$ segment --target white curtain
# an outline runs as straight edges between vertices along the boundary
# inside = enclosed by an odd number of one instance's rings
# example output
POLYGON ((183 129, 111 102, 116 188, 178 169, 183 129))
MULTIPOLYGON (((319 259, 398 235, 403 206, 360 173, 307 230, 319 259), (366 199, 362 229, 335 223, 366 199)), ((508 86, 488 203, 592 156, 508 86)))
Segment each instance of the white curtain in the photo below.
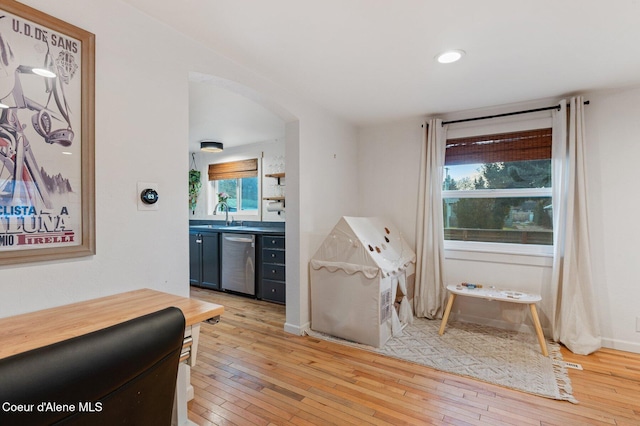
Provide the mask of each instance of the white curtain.
POLYGON ((584 102, 582 97, 575 97, 570 100, 569 117, 567 121, 567 108, 566 101, 562 101, 560 111, 554 111, 553 122, 552 160, 554 255, 550 305, 552 309, 549 315, 554 340, 561 342, 575 354, 590 354, 601 347, 599 324, 593 296, 588 223, 587 190, 585 163, 585 153, 584 102))
POLYGON ((416 233, 417 237, 416 248, 416 275, 414 301, 414 312, 416 316, 433 319, 442 317, 446 291, 443 278, 444 242, 442 196, 442 188, 447 128, 442 126, 442 119, 431 119, 427 124, 422 146, 416 233))

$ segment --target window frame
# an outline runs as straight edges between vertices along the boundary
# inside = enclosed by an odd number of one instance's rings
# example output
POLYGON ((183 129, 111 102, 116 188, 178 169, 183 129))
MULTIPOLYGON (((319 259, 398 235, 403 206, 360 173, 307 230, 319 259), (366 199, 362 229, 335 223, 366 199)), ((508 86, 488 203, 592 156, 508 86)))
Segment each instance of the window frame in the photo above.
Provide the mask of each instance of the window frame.
MULTIPOLYGON (((229 211, 229 214, 248 216, 259 216, 260 204, 260 191, 259 189, 260 185, 259 176, 254 177, 242 178, 235 178, 236 182, 236 190, 237 200, 240 206, 236 206, 237 210, 234 212, 229 211), (255 209, 241 209, 242 201, 242 179, 258 179, 257 186, 258 184, 257 203, 255 209)), ((211 180, 210 183, 210 203, 213 204, 211 211, 217 205, 218 193, 220 192, 219 185, 220 180, 211 180)), ((233 180, 231 179, 223 179, 226 180, 233 180)))
POLYGON ((233 212, 229 212, 229 216, 233 215, 235 219, 260 221, 262 217, 262 206, 261 202, 262 196, 262 166, 260 158, 253 157, 243 158, 233 161, 227 161, 216 163, 210 163, 208 167, 207 204, 208 210, 208 216, 213 216, 213 210, 218 203, 219 181, 236 179, 236 190, 239 197, 237 202, 241 203, 242 191, 242 179, 251 178, 257 178, 256 208, 249 210, 241 210, 233 212), (214 176, 221 177, 215 180, 214 176))
MULTIPOLYGON (((553 257, 554 245, 485 242, 473 241, 444 240, 445 257, 454 259, 467 260, 477 260, 484 259, 483 253, 490 255, 500 255, 501 262, 510 263, 520 263, 530 265, 547 265, 549 259, 553 257)), ((506 120, 502 123, 498 122, 487 125, 475 126, 469 123, 458 128, 449 129, 447 139, 454 139, 462 137, 479 136, 516 131, 527 131, 552 127, 550 118, 538 116, 527 120, 506 120)), ((514 198, 537 197, 550 197, 553 204, 553 181, 551 186, 547 188, 517 188, 495 189, 457 190, 442 190, 440 203, 444 204, 444 200, 450 198, 462 199, 467 198, 514 198)), ((443 219, 442 229, 444 234, 445 224, 443 219)))

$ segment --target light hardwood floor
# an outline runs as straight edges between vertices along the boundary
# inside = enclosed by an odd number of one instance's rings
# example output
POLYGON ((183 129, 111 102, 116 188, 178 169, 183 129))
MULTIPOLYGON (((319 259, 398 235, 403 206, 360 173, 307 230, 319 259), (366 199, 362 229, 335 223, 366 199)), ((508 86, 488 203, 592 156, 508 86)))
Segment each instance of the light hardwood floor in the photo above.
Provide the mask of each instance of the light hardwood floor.
POLYGON ((403 425, 449 424, 460 425, 610 425, 624 426, 640 425, 640 354, 604 349, 589 356, 577 356, 563 349, 564 360, 581 364, 585 370, 569 370, 577 404, 538 397, 317 339, 284 333, 285 307, 279 305, 192 287, 191 297, 224 305, 225 312, 218 325, 202 324, 197 366, 192 369, 191 381, 195 389, 195 397, 189 404, 189 418, 200 425, 403 425))

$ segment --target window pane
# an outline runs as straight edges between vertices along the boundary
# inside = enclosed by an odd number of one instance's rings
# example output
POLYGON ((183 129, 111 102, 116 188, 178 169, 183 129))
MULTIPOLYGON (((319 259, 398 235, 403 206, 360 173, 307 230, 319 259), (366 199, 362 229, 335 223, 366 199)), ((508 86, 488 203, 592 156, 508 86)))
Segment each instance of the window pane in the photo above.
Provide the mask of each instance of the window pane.
POLYGON ((443 207, 445 240, 496 242, 511 243, 553 245, 553 239, 551 197, 519 198, 444 198, 443 207))
POLYGON ((522 188, 551 188, 551 159, 535 160, 478 164, 466 164, 446 166, 443 183, 443 190, 503 189, 522 188))
POLYGON ((258 177, 251 177, 249 178, 244 178, 220 180, 216 180, 217 186, 215 197, 215 204, 219 201, 221 192, 227 196, 227 204, 229 208, 229 212, 248 212, 248 214, 255 214, 258 209, 258 186, 259 184, 258 177))
POLYGON ((218 198, 220 197, 219 193, 225 193, 228 195, 227 202, 230 212, 237 212, 237 179, 228 179, 226 180, 218 180, 217 183, 218 198))
POLYGON ((242 210, 258 210, 258 177, 253 178, 245 178, 241 179, 241 189, 242 187, 241 196, 241 206, 242 210))

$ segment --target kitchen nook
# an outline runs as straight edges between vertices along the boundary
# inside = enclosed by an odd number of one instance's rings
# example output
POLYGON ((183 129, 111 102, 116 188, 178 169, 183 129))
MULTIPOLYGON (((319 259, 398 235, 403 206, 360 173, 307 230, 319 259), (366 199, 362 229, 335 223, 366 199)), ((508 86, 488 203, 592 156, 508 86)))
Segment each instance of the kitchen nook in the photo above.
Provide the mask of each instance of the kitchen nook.
POLYGON ((190 285, 203 289, 234 294, 281 304, 286 302, 286 255, 285 232, 286 213, 285 134, 284 122, 278 116, 247 98, 226 88, 220 88, 193 74, 190 83, 190 118, 189 223, 189 243, 190 285))

